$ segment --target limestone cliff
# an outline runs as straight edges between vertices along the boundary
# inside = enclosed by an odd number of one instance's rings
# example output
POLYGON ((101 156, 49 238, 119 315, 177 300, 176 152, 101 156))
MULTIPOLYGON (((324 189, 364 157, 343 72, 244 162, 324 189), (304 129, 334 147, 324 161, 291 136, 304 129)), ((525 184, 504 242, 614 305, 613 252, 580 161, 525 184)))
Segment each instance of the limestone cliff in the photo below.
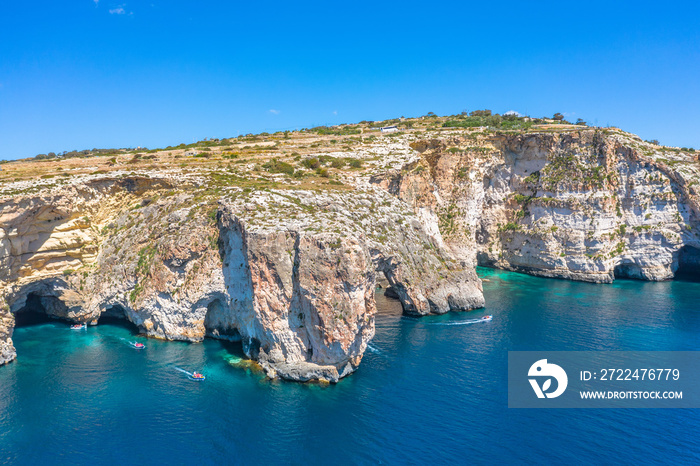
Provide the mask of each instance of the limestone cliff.
POLYGON ((389 286, 387 292, 400 299, 406 314, 423 315, 484 307, 484 298, 474 266, 481 264, 547 276, 608 283, 618 276, 657 280, 672 278, 679 269, 700 269, 698 160, 688 151, 651 145, 623 131, 558 127, 501 132, 486 128, 437 128, 435 119, 414 121, 404 132, 387 136, 355 136, 372 127, 327 129, 201 143, 205 157, 187 159, 183 149, 118 154, 114 157, 6 164, 0 189, 0 364, 15 359, 12 334, 16 314, 34 310, 65 321, 95 324, 104 316, 126 319, 149 337, 196 342, 207 337, 241 341, 244 352, 259 363, 270 377, 334 382, 356 369, 374 332, 374 292, 380 276, 389 286))
POLYGON ((474 272, 452 262, 426 234, 419 219, 388 193, 359 191, 347 194, 298 190, 265 190, 249 192, 233 187, 216 195, 196 189, 195 180, 129 176, 116 178, 94 178, 35 195, 15 197, 0 204, 3 213, 0 244, 6 320, 2 320, 3 361, 14 358, 10 336, 14 314, 34 310, 65 321, 97 324, 101 315, 129 320, 148 336, 174 340, 201 341, 205 336, 242 341, 244 353, 261 364, 269 376, 298 380, 326 380, 335 382, 358 367, 374 329, 376 273, 382 272, 398 292, 408 313, 422 314, 483 307, 480 283, 474 272))
POLYGON ((418 210, 427 210, 439 227, 444 244, 455 256, 468 263, 475 263, 544 276, 607 283, 619 277, 659 280, 672 278, 680 266, 694 267, 698 264, 700 216, 698 189, 700 166, 693 155, 677 150, 665 150, 620 131, 592 129, 561 133, 499 133, 450 135, 440 139, 418 140, 411 145, 421 153, 420 159, 399 170, 374 179, 418 210))
POLYGON ((9 307, 4 307, 0 312, 0 366, 15 359, 16 353, 11 337, 14 326, 14 316, 9 311, 9 307))

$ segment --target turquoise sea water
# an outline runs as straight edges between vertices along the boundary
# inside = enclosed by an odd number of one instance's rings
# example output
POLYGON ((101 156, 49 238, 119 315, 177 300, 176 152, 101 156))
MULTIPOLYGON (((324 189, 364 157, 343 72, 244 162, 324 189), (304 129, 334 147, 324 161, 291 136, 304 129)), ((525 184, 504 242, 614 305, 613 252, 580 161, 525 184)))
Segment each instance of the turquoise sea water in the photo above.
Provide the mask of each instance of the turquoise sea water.
POLYGON ((700 461, 700 412, 693 410, 515 410, 507 408, 507 350, 700 350, 700 283, 685 281, 654 283, 621 280, 612 285, 594 285, 481 269, 487 302, 486 310, 417 319, 401 316, 399 304, 378 294, 377 334, 357 373, 329 387, 269 381, 238 362, 241 348, 212 340, 196 345, 135 337, 128 328, 108 324, 72 332, 64 323, 53 322, 17 328, 14 339, 20 359, 0 368, 0 463, 43 464, 202 464, 231 463, 340 464, 569 462, 573 464, 625 462, 646 463, 695 463, 700 461), (203 382, 192 381, 175 368, 202 371, 208 379, 203 382), (492 313, 493 322, 469 324, 469 320, 492 313), (146 343, 145 350, 134 350, 128 340, 146 343))

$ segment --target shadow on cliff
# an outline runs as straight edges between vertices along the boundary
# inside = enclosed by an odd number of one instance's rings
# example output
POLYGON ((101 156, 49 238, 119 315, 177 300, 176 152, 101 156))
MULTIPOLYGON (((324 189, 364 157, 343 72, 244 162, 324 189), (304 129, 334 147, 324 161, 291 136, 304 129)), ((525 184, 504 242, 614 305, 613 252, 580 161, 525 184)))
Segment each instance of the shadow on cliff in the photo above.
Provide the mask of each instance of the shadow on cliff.
POLYGON ((700 248, 687 245, 681 248, 678 253, 678 268, 675 274, 675 279, 681 281, 696 282, 700 282, 700 248))
POLYGON ((43 300, 48 299, 33 293, 28 293, 25 303, 20 309, 13 313, 15 317, 15 328, 22 327, 26 327, 43 324, 51 322, 64 321, 58 317, 49 314, 46 304, 43 300))
POLYGON ((138 327, 124 317, 120 317, 108 315, 103 314, 98 320, 97 324, 100 326, 104 325, 122 328, 127 330, 133 335, 138 335, 141 333, 138 327))

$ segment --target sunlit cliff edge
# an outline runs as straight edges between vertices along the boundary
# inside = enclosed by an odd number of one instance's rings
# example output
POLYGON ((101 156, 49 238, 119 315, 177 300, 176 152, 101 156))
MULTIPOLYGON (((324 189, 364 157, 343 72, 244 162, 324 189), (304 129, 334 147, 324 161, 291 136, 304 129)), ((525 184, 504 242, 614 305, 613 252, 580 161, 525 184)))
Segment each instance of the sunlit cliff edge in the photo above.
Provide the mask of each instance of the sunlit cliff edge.
POLYGON ((245 136, 153 150, 86 151, 61 157, 3 163, 0 172, 0 364, 17 357, 11 340, 15 313, 35 310, 66 321, 96 324, 102 315, 126 319, 151 337, 196 342, 208 337, 241 341, 246 355, 259 363, 269 376, 301 381, 324 380, 335 382, 357 368, 374 333, 374 291, 379 283, 401 301, 405 313, 417 316, 483 308, 485 299, 474 267, 484 265, 545 276, 604 283, 623 277, 651 280, 672 279, 679 270, 697 271, 700 266, 699 206, 700 164, 695 150, 660 146, 615 128, 592 128, 524 118, 458 115, 449 117, 428 117, 245 136), (394 125, 397 132, 382 132, 378 128, 394 125))

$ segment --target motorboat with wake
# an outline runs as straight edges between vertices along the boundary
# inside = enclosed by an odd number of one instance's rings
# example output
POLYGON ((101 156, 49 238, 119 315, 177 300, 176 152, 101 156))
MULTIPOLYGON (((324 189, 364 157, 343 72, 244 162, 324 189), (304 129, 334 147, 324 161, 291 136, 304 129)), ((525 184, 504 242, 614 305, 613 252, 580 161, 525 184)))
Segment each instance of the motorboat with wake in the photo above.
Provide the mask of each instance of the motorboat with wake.
POLYGON ((206 379, 205 376, 197 371, 191 372, 189 372, 183 369, 178 367, 174 367, 176 370, 185 374, 186 374, 189 379, 195 381, 203 381, 206 379))
POLYGON ((84 324, 75 324, 70 326, 70 329, 73 330, 78 330, 87 329, 87 323, 82 323, 84 324))
POLYGON ((461 320, 445 322, 437 322, 429 323, 429 325, 444 326, 459 326, 477 324, 482 323, 489 322, 493 319, 493 315, 486 315, 479 318, 461 320))
POLYGON ((142 343, 138 342, 134 342, 130 341, 129 344, 132 348, 137 349, 145 349, 145 345, 142 343))

